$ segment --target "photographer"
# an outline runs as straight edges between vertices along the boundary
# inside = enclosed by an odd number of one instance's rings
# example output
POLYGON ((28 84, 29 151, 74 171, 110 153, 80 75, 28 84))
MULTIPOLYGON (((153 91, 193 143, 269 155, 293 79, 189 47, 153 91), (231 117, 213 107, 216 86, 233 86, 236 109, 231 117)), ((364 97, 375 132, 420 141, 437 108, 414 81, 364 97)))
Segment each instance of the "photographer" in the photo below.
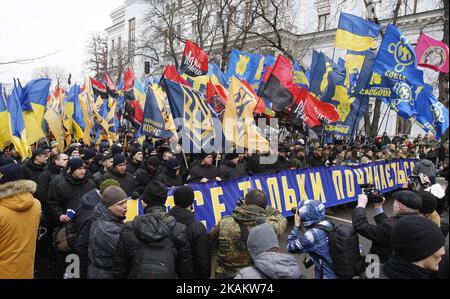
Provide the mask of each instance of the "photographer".
POLYGON ((369 200, 367 194, 360 194, 358 197, 358 205, 352 213, 352 217, 353 227, 356 232, 362 236, 372 241, 372 246, 370 250, 370 254, 376 254, 380 259, 380 263, 384 263, 391 257, 393 252, 390 239, 393 225, 400 219, 406 216, 413 215, 417 215, 422 203, 422 199, 417 193, 410 191, 398 191, 393 194, 394 201, 393 208, 394 216, 388 217, 384 212, 382 207, 384 202, 384 198, 382 198, 381 202, 374 202, 375 214, 374 219, 377 224, 369 224, 367 218, 365 209, 369 200))
POLYGON ((427 159, 427 155, 424 153, 419 154, 420 161, 416 163, 413 172, 413 174, 417 175, 421 173, 429 177, 430 180, 432 184, 435 184, 436 171, 436 167, 434 163, 430 160, 427 159))

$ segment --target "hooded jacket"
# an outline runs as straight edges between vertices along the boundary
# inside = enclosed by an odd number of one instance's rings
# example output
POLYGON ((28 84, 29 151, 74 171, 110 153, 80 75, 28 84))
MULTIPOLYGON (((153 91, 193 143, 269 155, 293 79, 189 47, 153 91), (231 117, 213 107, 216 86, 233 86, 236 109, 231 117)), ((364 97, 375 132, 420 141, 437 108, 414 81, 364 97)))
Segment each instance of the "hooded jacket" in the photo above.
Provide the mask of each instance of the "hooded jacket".
POLYGON ((142 167, 138 169, 137 169, 135 173, 134 174, 135 177, 133 191, 139 193, 139 195, 142 195, 149 182, 156 179, 157 173, 158 175, 157 171, 153 172, 148 171, 148 170, 142 167))
POLYGON ((209 279, 211 275, 211 254, 208 237, 205 226, 202 223, 195 219, 195 214, 181 207, 174 207, 169 214, 175 218, 177 222, 184 224, 186 227, 186 236, 190 244, 190 251, 192 256, 194 277, 192 278, 199 279, 209 279))
POLYGON ((244 205, 236 208, 231 216, 224 217, 209 233, 212 244, 218 249, 217 260, 215 271, 215 278, 222 279, 233 279, 241 269, 252 264, 251 258, 246 245, 249 230, 255 226, 266 222, 272 225, 278 236, 285 230, 287 220, 279 214, 275 213, 272 209, 268 210, 255 205, 244 205))
POLYGON ((420 173, 422 173, 427 176, 430 177, 435 177, 436 175, 436 169, 435 164, 431 161, 427 159, 423 159, 416 163, 414 168, 413 173, 417 175, 420 173))
MULTIPOLYGON (((154 206, 152 207, 146 207, 144 215, 136 217, 133 222, 128 222, 124 227, 118 242, 114 262, 114 278, 124 279, 125 278, 133 278, 131 273, 133 266, 141 263, 139 252, 142 243, 150 243, 159 241, 169 237, 170 232, 167 231, 169 228, 175 240, 173 251, 176 256, 176 270, 178 278, 185 279, 193 278, 193 268, 189 242, 186 237, 185 226, 177 222, 173 216, 170 216, 162 206, 154 206)), ((142 268, 147 265, 141 265, 142 268)))
POLYGON ((189 173, 190 175, 189 182, 196 183, 200 183, 200 181, 204 178, 208 179, 210 181, 217 180, 215 179, 219 176, 219 172, 216 166, 212 165, 198 164, 196 165, 190 169, 189 173))
POLYGON ((127 172, 120 174, 118 173, 112 169, 110 171, 103 176, 101 181, 103 182, 104 180, 111 179, 118 181, 121 187, 125 193, 129 196, 131 196, 133 191, 134 181, 134 177, 131 173, 127 172))
POLYGON ((0 185, 0 279, 32 279, 34 274, 34 263, 37 237, 41 212, 41 203, 32 196, 36 189, 36 183, 29 180, 19 180, 0 185))
POLYGON ((89 244, 89 256, 90 264, 88 268, 88 279, 113 279, 113 264, 117 243, 122 229, 124 225, 123 218, 118 217, 113 214, 109 210, 103 203, 99 203, 94 209, 94 220, 90 229, 89 244))
POLYGON ((40 174, 44 171, 46 165, 38 165, 33 163, 30 158, 30 160, 24 165, 24 175, 25 179, 33 180, 34 182, 38 183, 39 178, 40 174))
POLYGON ((235 164, 228 160, 225 160, 219 167, 219 176, 224 180, 237 178, 245 176, 245 171, 243 166, 242 163, 235 164))
POLYGON ((62 168, 53 163, 48 165, 42 173, 40 173, 37 184, 37 189, 35 195, 36 198, 40 201, 42 205, 42 209, 45 214, 47 214, 48 199, 49 199, 48 195, 49 193, 50 181, 51 183, 52 179, 61 174, 61 172, 62 168))
POLYGON ((234 279, 299 279, 301 275, 300 267, 297 261, 293 255, 279 253, 273 252, 265 252, 258 255, 255 260, 253 266, 247 267, 239 271, 239 272, 234 279))
POLYGON ((183 179, 181 175, 177 175, 170 172, 164 167, 164 168, 160 174, 154 179, 158 181, 159 181, 168 187, 179 186, 183 184, 183 179))

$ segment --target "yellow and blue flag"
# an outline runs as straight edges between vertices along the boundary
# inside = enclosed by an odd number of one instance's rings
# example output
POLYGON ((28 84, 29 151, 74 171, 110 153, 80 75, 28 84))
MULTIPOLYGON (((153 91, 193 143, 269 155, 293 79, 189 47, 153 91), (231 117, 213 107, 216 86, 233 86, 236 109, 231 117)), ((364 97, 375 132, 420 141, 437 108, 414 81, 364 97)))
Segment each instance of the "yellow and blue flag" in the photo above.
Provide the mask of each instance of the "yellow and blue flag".
POLYGON ((4 93, 1 83, 0 85, 0 149, 3 149, 11 143, 11 132, 10 117, 6 103, 4 95, 4 93))
POLYGON ((309 89, 310 93, 314 96, 319 98, 325 92, 328 85, 328 75, 332 72, 343 72, 344 70, 339 67, 333 60, 328 57, 322 52, 318 52, 314 50, 312 57, 311 71, 309 89))
POLYGON ((23 159, 31 156, 31 149, 28 142, 27 137, 25 124, 23 116, 23 113, 20 101, 20 97, 19 93, 21 91, 16 84, 16 82, 14 79, 14 87, 11 94, 8 99, 7 103, 8 111, 10 116, 11 124, 11 140, 19 154, 23 159))
POLYGON ((222 126, 217 115, 207 102, 201 93, 190 87, 163 78, 162 83, 167 94, 168 101, 177 130, 177 136, 181 139, 183 150, 188 153, 200 153, 203 149, 207 152, 220 152, 223 147, 223 135, 222 126))
POLYGON ((58 147, 62 152, 64 149, 64 134, 62 120, 62 108, 61 103, 52 93, 50 94, 51 100, 47 104, 46 113, 45 111, 44 118, 47 123, 49 129, 55 139, 58 143, 58 147))
POLYGON ((254 150, 264 151, 264 152, 269 150, 269 141, 261 135, 256 126, 253 114, 258 101, 255 97, 254 93, 247 88, 240 80, 235 77, 232 77, 223 120, 224 136, 236 146, 243 148, 254 150))
POLYGON ((346 13, 341 12, 338 27, 336 33, 336 48, 338 48, 356 51, 363 51, 367 50, 371 48, 375 48, 376 37, 380 34, 381 26, 357 16, 346 13))
POLYGON ((208 75, 204 75, 195 77, 189 76, 187 74, 183 73, 180 76, 188 82, 190 86, 191 86, 196 90, 203 94, 204 95, 206 95, 207 87, 210 77, 208 75))
POLYGON ((146 90, 144 85, 143 84, 140 80, 136 78, 134 85, 134 90, 135 100, 137 100, 141 106, 141 107, 145 107, 146 94, 146 90))
POLYGON ((294 60, 293 69, 293 83, 300 87, 298 88, 304 87, 307 89, 309 89, 309 79, 307 76, 307 71, 304 67, 299 64, 297 60, 294 60))
POLYGON ((210 62, 209 65, 208 71, 208 75, 214 84, 217 85, 219 84, 227 88, 228 88, 229 85, 228 80, 229 82, 228 78, 214 62, 210 62))
POLYGON ((264 62, 264 55, 248 53, 233 49, 231 54, 230 54, 227 73, 228 78, 235 76, 241 80, 246 80, 249 84, 253 84, 259 80, 260 82, 263 78, 264 62))
POLYGON ((417 96, 416 105, 416 109, 417 113, 416 120, 419 125, 427 132, 432 132, 432 134, 436 136, 437 139, 440 139, 449 126, 449 112, 447 108, 440 102, 436 98, 433 94, 431 86, 425 86, 417 96))

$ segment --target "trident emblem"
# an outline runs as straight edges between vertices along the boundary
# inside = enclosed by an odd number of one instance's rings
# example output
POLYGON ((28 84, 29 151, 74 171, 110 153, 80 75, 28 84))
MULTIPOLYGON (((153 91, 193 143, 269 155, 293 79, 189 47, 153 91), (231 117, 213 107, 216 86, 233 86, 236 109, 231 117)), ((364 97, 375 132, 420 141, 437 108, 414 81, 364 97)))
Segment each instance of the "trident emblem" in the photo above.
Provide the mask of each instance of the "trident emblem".
POLYGON ((396 62, 395 71, 399 73, 403 72, 406 66, 407 66, 411 65, 414 61, 414 55, 407 46, 406 43, 408 42, 406 38, 402 35, 398 43, 391 43, 388 48, 389 53, 393 54, 394 58, 396 62))

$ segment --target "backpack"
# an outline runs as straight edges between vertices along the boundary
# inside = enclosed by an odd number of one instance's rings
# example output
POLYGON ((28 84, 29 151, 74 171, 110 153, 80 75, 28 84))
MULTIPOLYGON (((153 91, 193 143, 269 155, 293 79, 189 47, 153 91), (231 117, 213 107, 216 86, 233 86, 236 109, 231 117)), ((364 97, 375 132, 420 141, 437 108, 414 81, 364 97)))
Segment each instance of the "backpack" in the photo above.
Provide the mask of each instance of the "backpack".
POLYGON ((165 226, 168 236, 156 242, 147 243, 141 242, 135 265, 133 267, 130 273, 130 277, 136 279, 176 279, 176 268, 177 254, 175 244, 175 238, 172 232, 163 221, 160 221, 160 225, 165 226))
POLYGON ((352 227, 347 225, 341 225, 331 228, 324 225, 317 224, 312 227, 328 232, 330 252, 332 262, 332 266, 325 258, 318 256, 321 260, 331 268, 338 277, 350 279, 361 274, 364 263, 363 257, 360 253, 359 244, 359 237, 352 227))
POLYGON ((52 235, 53 245, 57 250, 63 252, 67 252, 73 250, 76 242, 77 236, 76 228, 74 222, 69 222, 60 225, 56 227, 52 235))

